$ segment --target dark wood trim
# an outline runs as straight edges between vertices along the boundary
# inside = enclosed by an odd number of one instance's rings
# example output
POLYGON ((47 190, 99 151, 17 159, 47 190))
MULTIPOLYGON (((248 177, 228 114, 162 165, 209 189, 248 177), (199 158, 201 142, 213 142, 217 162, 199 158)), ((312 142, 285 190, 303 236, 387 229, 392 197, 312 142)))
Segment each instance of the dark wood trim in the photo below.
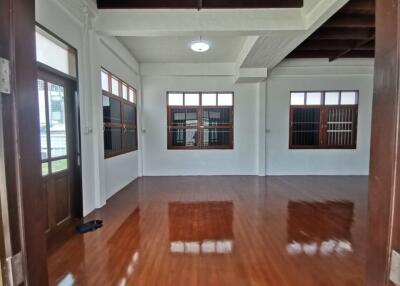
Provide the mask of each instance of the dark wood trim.
POLYGON ((373 105, 372 116, 372 131, 369 186, 369 235, 366 286, 381 286, 394 285, 389 281, 390 261, 390 250, 400 251, 400 226, 399 217, 400 201, 399 197, 400 187, 399 159, 400 149, 400 129, 399 125, 400 111, 400 86, 399 82, 400 72, 400 2, 393 0, 376 0, 376 50, 373 105))
MULTIPOLYGON (((11 217, 18 209, 18 201, 20 202, 22 219, 23 239, 23 249, 26 257, 27 275, 27 283, 32 286, 48 286, 47 271, 47 258, 45 230, 46 226, 46 211, 42 189, 41 172, 40 143, 38 113, 38 98, 36 78, 35 19, 35 0, 6 0, 1 2, 9 6, 6 11, 10 12, 6 25, 11 33, 4 47, 8 50, 11 61, 12 77, 12 95, 2 97, 5 135, 7 182, 8 191, 11 199, 17 195, 17 203, 10 203, 11 217)), ((14 247, 13 251, 18 250, 18 242, 14 247)), ((14 219, 19 220, 17 215, 14 219)))
POLYGON ((240 8, 299 8, 303 7, 303 0, 270 0, 266 1, 254 0, 216 0, 218 1, 202 0, 200 4, 198 0, 180 0, 170 1, 150 0, 146 1, 128 0, 97 0, 97 7, 100 9, 208 9, 229 8, 233 9, 240 8))

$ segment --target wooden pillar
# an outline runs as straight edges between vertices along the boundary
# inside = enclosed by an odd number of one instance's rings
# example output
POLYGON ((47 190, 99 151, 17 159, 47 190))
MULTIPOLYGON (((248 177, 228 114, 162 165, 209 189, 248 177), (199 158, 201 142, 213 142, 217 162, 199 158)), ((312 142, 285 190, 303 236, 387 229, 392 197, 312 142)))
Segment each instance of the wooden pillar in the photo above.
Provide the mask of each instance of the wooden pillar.
POLYGON ((48 286, 45 228, 45 221, 47 214, 42 187, 40 144, 40 137, 37 86, 36 82, 37 76, 35 38, 35 0, 0 0, 0 56, 10 60, 11 81, 11 95, 1 95, 4 139, 4 152, 5 171, 10 219, 10 235, 12 243, 12 256, 22 250, 24 260, 26 281, 29 286, 48 286))
POLYGON ((400 172, 399 159, 400 147, 399 143, 400 121, 400 103, 399 96, 400 74, 399 70, 400 64, 400 33, 399 26, 400 14, 399 10, 400 4, 399 0, 376 0, 376 52, 373 109, 370 174, 369 205, 369 237, 366 286, 376 286, 393 285, 389 281, 390 259, 391 249, 399 246, 396 236, 399 226, 398 206, 396 199, 400 194, 399 184, 400 172))

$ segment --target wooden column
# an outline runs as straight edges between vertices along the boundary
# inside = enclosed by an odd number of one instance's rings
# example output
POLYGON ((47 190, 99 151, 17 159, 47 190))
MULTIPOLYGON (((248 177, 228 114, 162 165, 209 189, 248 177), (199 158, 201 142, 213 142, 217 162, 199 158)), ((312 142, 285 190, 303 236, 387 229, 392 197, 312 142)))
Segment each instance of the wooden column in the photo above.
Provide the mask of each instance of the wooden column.
POLYGON ((367 270, 367 286, 377 286, 392 285, 389 281, 390 259, 391 249, 399 246, 394 235, 398 232, 399 224, 399 218, 395 214, 399 206, 396 202, 396 196, 400 195, 399 177, 400 173, 399 159, 400 105, 399 95, 400 59, 399 0, 376 0, 376 53, 373 110, 371 157, 370 172, 369 207, 369 240, 367 270))
POLYGON ((10 65, 12 81, 10 95, 2 95, 2 112, 4 139, 6 179, 10 217, 10 232, 12 243, 12 255, 22 250, 26 267, 25 272, 27 284, 31 286, 48 286, 45 228, 45 221, 47 213, 41 183, 40 131, 39 126, 38 97, 36 80, 37 76, 35 38, 35 0, 0 0, 0 56, 10 60, 10 65))

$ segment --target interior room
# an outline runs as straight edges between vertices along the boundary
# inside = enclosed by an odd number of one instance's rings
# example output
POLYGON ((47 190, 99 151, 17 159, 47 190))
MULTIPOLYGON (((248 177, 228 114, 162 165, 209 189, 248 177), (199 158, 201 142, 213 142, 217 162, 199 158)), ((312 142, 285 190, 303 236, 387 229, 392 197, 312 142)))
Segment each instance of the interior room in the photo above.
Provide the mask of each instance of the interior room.
MULTIPOLYGON (((30 285, 200 285, 260 285, 299 286, 397 285, 388 266, 395 257, 389 254, 391 238, 383 239, 379 259, 370 262, 378 242, 373 226, 384 235, 395 222, 394 190, 396 164, 388 165, 397 154, 396 126, 397 102, 388 97, 376 100, 379 88, 396 83, 382 70, 394 72, 394 44, 383 44, 378 48, 376 32, 378 24, 383 42, 385 28, 395 29, 396 15, 383 17, 395 1, 376 0, 195 1, 35 0, 30 7, 33 54, 31 73, 35 76, 35 95, 32 109, 31 156, 22 157, 34 163, 37 191, 29 194, 14 197, 10 183, 11 141, 1 145, 9 201, 2 218, 11 218, 8 232, 26 243, 6 242, 5 253, 21 249, 25 275, 9 274, 14 285, 31 280, 30 285), (32 196, 31 212, 24 209, 32 196), (379 195, 384 186, 388 195, 379 195), (379 217, 392 223, 379 223, 379 217), (29 237, 34 234, 36 238, 31 244, 29 237), (383 142, 392 142, 386 150, 383 142), (376 205, 369 204, 374 197, 376 205)), ((25 9, 15 4, 15 16, 25 9)), ((4 139, 11 132, 4 126, 4 139)), ((16 65, 16 87, 18 91, 18 69, 16 65)), ((3 116, 8 115, 3 101, 3 116)))

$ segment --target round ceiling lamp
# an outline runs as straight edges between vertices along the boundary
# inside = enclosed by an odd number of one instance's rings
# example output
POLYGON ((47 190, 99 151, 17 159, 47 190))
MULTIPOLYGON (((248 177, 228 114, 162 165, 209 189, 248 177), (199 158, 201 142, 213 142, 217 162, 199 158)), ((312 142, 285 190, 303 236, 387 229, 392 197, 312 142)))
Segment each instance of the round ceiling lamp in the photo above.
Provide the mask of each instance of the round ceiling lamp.
POLYGON ((199 52, 199 53, 208 51, 210 47, 210 44, 207 42, 202 40, 201 36, 199 40, 192 43, 191 44, 191 49, 195 52, 199 52))

